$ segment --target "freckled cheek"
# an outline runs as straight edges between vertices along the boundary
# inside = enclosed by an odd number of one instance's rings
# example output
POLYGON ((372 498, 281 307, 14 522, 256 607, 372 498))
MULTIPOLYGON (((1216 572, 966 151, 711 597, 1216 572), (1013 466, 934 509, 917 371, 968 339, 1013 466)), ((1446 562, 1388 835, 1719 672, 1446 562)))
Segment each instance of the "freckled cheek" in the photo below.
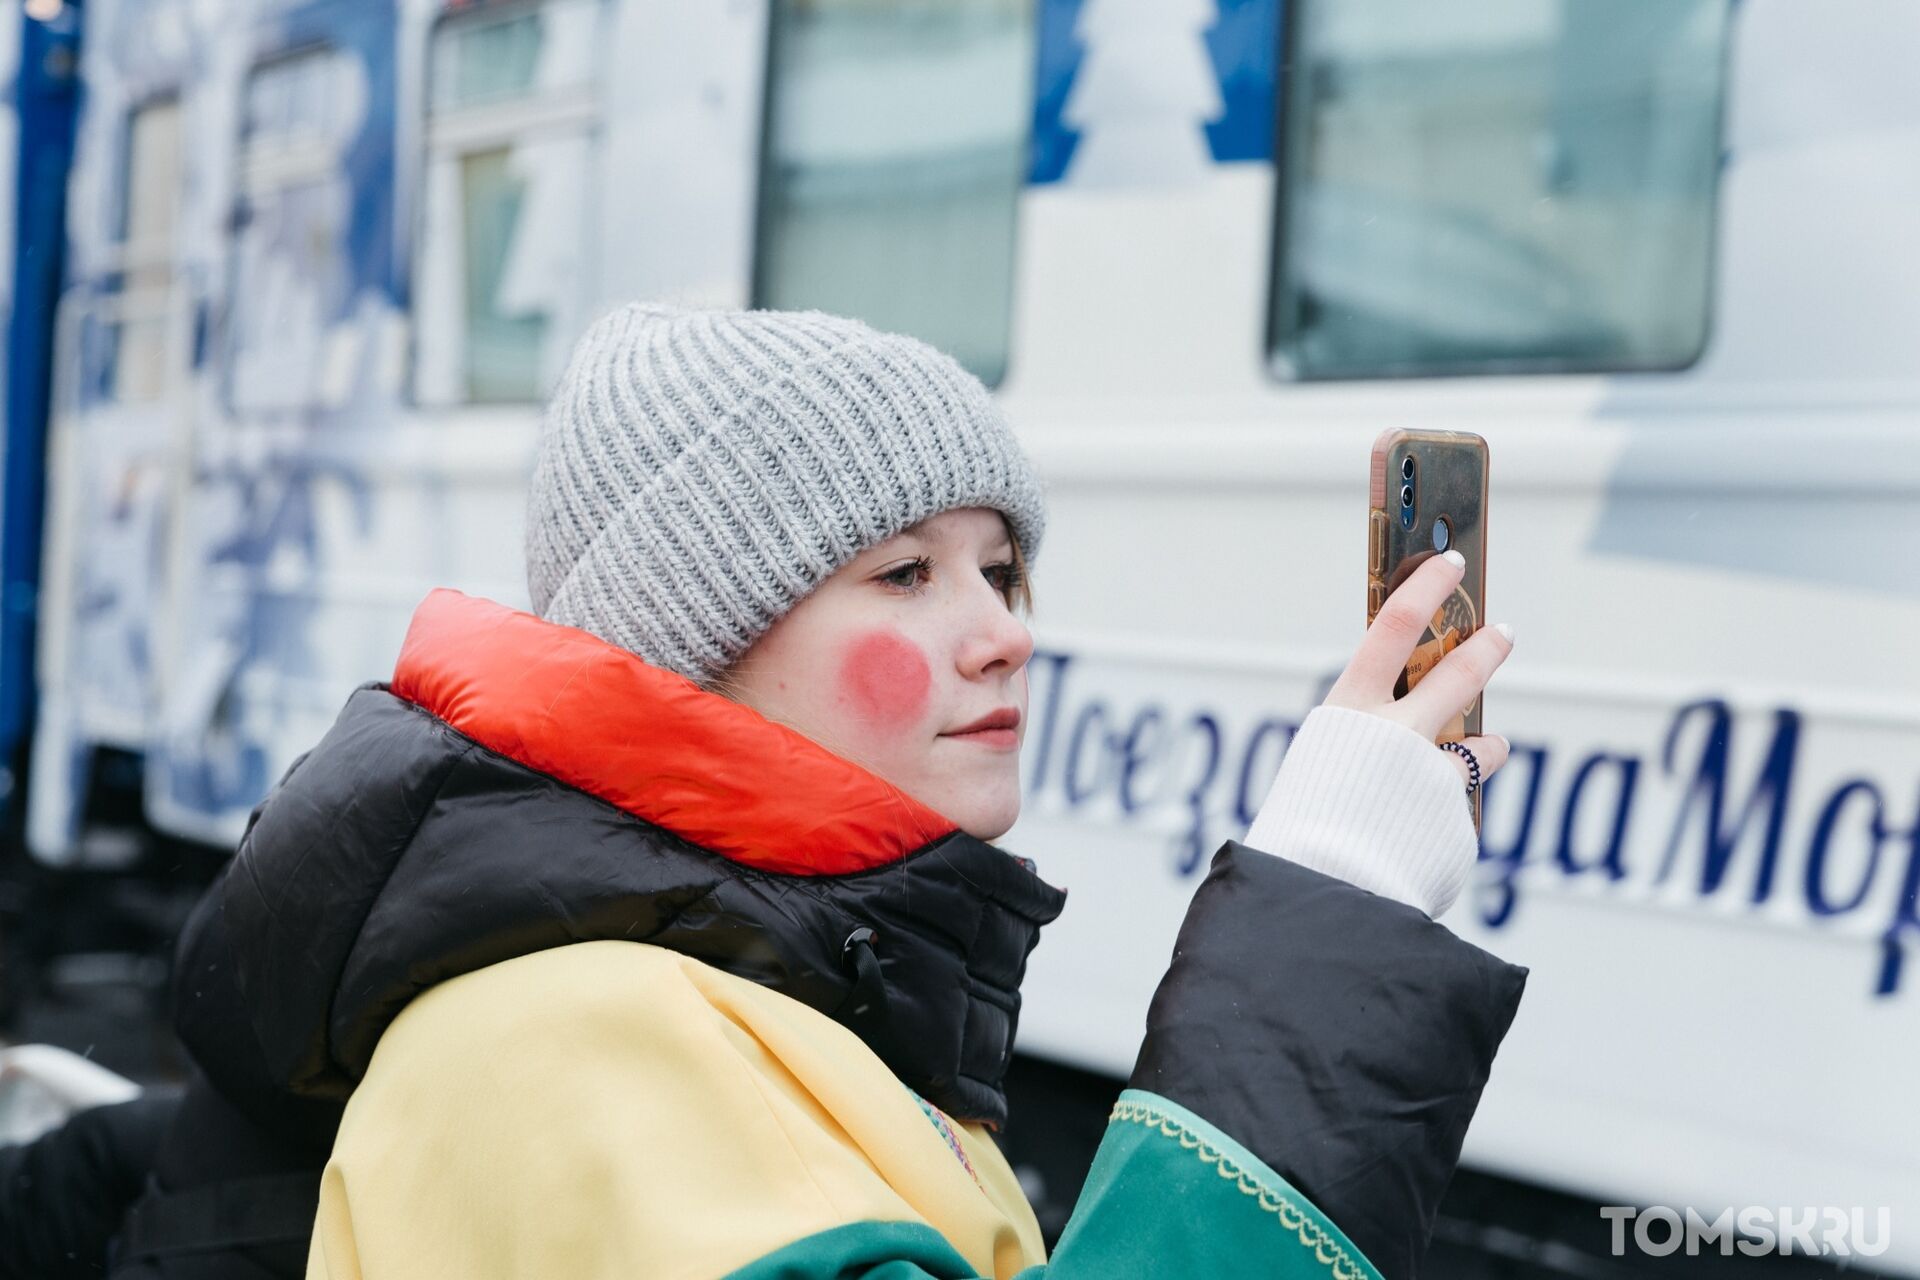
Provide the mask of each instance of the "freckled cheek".
POLYGON ((931 686, 931 669, 927 659, 918 647, 895 631, 875 631, 856 638, 844 654, 839 671, 839 690, 863 721, 875 727, 892 733, 914 728, 926 714, 931 686))

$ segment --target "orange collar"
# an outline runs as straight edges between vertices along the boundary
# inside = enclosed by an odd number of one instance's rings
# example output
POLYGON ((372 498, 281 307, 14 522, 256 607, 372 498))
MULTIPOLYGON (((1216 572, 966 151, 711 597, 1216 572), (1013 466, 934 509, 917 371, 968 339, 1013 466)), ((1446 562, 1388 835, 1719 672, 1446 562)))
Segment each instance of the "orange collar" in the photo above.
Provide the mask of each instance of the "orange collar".
POLYGON ((589 634, 449 589, 436 589, 417 609, 397 663, 390 689, 478 743, 735 862, 770 872, 801 875, 841 875, 890 863, 951 833, 956 825, 873 774, 780 724, 589 634))

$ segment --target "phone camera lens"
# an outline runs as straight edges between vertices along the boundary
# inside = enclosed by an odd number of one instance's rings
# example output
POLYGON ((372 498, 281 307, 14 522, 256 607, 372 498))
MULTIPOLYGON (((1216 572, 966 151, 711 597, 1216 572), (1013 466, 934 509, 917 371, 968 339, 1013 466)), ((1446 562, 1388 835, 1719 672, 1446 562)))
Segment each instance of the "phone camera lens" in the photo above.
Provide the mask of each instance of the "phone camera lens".
POLYGON ((1404 480, 1411 481, 1414 477, 1415 464, 1412 456, 1408 455, 1403 460, 1401 471, 1404 480))
POLYGON ((1403 508, 1411 508, 1413 505, 1413 489, 1411 485, 1404 485, 1401 491, 1401 500, 1403 508))

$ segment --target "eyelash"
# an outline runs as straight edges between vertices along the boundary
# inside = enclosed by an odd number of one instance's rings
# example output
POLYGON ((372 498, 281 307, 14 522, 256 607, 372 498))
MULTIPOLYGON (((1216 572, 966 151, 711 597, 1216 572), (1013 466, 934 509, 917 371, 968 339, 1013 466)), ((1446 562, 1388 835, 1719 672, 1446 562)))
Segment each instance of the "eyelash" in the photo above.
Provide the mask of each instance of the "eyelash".
MULTIPOLYGON (((923 556, 897 566, 876 576, 876 580, 894 589, 910 594, 917 594, 933 570, 933 560, 923 556), (902 576, 911 574, 911 581, 903 581, 902 576)), ((1019 567, 1010 560, 983 566, 982 573, 1000 594, 1010 602, 1021 586, 1019 567)))

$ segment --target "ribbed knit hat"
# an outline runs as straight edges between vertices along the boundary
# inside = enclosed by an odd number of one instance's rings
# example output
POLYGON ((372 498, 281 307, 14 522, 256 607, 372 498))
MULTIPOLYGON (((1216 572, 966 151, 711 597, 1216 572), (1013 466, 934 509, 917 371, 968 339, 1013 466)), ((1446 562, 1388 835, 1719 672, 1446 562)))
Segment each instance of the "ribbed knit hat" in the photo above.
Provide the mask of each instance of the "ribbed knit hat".
POLYGON ((930 516, 955 508, 981 506, 1004 512, 1026 557, 1036 552, 1045 523, 1038 478, 985 387, 954 360, 921 341, 818 312, 701 310, 632 303, 600 319, 580 340, 547 412, 529 499, 526 533, 527 574, 532 603, 542 617, 584 630, 699 682, 719 673, 800 600, 862 550, 930 516))

